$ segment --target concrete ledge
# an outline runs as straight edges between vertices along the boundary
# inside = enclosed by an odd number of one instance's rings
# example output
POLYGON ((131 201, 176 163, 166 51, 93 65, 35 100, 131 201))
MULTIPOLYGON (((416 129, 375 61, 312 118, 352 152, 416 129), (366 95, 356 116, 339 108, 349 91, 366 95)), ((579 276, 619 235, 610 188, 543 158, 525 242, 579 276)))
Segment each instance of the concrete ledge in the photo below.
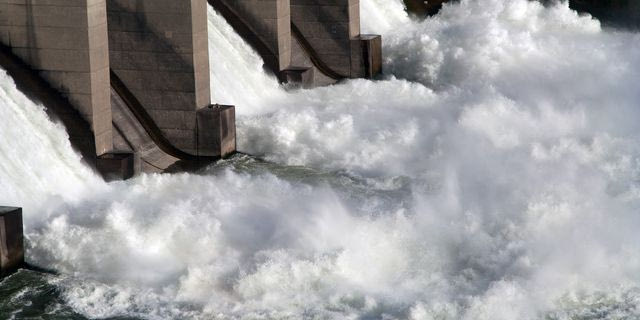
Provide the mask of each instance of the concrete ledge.
POLYGON ((22 209, 13 207, 4 207, 0 206, 0 276, 6 276, 16 271, 23 266, 24 262, 23 225, 22 214, 22 209))
POLYGON ((311 88, 315 87, 315 75, 314 68, 308 67, 289 67, 281 72, 280 78, 285 82, 289 84, 299 85, 304 88, 311 88))
POLYGON ((134 155, 131 153, 109 153, 98 156, 96 163, 97 169, 106 181, 125 180, 134 176, 134 155))
POLYGON ((217 105, 213 105, 198 110, 196 116, 197 120, 198 140, 198 156, 219 157, 224 158, 236 152, 236 137, 235 110, 235 106, 217 105))

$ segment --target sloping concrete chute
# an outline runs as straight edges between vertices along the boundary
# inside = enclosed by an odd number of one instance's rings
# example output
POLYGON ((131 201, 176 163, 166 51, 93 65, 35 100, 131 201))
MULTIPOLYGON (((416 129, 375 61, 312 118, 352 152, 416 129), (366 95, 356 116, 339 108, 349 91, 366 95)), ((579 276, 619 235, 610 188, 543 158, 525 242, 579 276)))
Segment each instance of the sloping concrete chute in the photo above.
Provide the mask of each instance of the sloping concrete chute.
POLYGON ((129 178, 138 172, 162 172, 210 162, 233 154, 236 149, 234 106, 213 105, 210 100, 210 85, 207 8, 211 4, 259 52, 268 68, 283 82, 295 82, 307 87, 330 84, 346 78, 374 78, 381 70, 381 36, 360 34, 359 0, 138 0, 0 0, 0 64, 14 79, 19 88, 33 99, 42 103, 52 117, 60 119, 67 128, 73 144, 83 156, 84 160, 109 179, 129 178))

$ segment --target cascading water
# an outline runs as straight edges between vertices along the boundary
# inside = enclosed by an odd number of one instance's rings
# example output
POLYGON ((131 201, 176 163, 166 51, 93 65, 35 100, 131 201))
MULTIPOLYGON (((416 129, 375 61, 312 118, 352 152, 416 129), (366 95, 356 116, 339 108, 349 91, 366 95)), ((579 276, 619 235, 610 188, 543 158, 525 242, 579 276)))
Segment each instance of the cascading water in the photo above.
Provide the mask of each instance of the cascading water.
POLYGON ((27 101, 4 75, 0 111, 0 203, 24 206, 27 219, 28 261, 58 271, 58 276, 23 271, 0 283, 0 317, 18 319, 33 315, 65 319, 125 317, 152 319, 630 319, 640 318, 640 238, 635 227, 640 225, 640 128, 634 118, 639 114, 640 34, 602 29, 597 21, 569 10, 565 2, 548 8, 523 0, 463 1, 446 6, 439 16, 420 22, 410 20, 397 0, 366 0, 362 1, 363 31, 383 33, 386 76, 380 81, 355 80, 314 90, 285 90, 262 71, 262 62, 213 10, 209 14, 213 101, 237 104, 239 149, 271 161, 265 162, 241 156, 194 174, 144 175, 131 181, 105 184, 83 167, 70 148, 61 128, 48 121, 41 108, 27 101))

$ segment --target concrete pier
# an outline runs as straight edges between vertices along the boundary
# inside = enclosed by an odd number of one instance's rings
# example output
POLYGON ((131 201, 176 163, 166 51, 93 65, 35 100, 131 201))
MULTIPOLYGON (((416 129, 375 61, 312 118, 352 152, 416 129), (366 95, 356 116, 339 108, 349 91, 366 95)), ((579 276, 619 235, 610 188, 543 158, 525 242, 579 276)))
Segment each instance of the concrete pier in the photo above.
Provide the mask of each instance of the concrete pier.
MULTIPOLYGON (((320 1, 298 0, 291 0, 291 18, 292 24, 299 32, 302 37, 298 41, 311 57, 313 64, 320 72, 331 78, 372 78, 381 72, 381 36, 369 35, 360 35, 360 0, 352 0, 320 1), (308 42, 310 48, 306 50, 304 42, 308 42)), ((296 65, 309 66, 302 61, 293 61, 296 65)), ((297 47, 293 46, 294 50, 293 56, 300 56, 295 51, 297 47)))
POLYGON ((262 51, 261 55, 270 69, 281 71, 287 68, 291 63, 291 57, 290 0, 212 0, 211 3, 220 2, 232 11, 233 15, 226 15, 226 19, 241 19, 243 24, 249 26, 249 30, 236 30, 244 37, 250 37, 257 36, 265 43, 269 50, 268 53, 262 51))
POLYGON ((236 138, 235 109, 233 106, 219 105, 212 105, 208 107, 198 110, 197 115, 199 155, 204 156, 225 158, 236 151, 236 138))
POLYGON ((304 88, 334 83, 342 79, 363 77, 372 78, 381 72, 381 42, 379 36, 360 35, 360 0, 332 0, 328 1, 304 0, 208 0, 253 47, 260 53, 269 69, 275 72, 281 81, 300 83, 304 88))
POLYGON ((211 105, 210 90, 207 17, 207 2, 203 0, 107 0, 109 51, 112 70, 143 106, 167 139, 179 149, 196 154, 195 110, 211 105))
MULTIPOLYGON (((50 116, 61 119, 67 128, 75 148, 83 154, 84 159, 107 179, 125 179, 138 172, 162 172, 180 161, 211 161, 235 151, 235 121, 211 121, 205 130, 213 130, 210 135, 198 128, 197 111, 211 106, 210 95, 207 0, 0 0, 0 63, 16 81, 21 90, 45 106, 50 116), (206 145, 219 145, 215 156, 200 156, 200 140, 207 137, 206 145), (227 129, 223 133, 220 127, 210 127, 214 123, 227 129), (221 140, 210 141, 216 137, 221 140)), ((225 110, 223 119, 236 114, 225 110)))
POLYGON ((354 69, 352 71, 351 40, 360 36, 360 12, 359 0, 320 1, 298 0, 291 0, 291 20, 298 28, 306 40, 310 43, 322 60, 326 62, 337 73, 346 77, 360 77, 365 76, 354 69))
POLYGON ((21 208, 8 207, 0 206, 0 276, 6 276, 16 271, 23 266, 24 262, 23 225, 21 208))
POLYGON ((96 155, 103 154, 112 150, 112 133, 109 91, 109 67, 107 33, 106 6, 104 0, 49 0, 45 1, 29 0, 0 0, 0 41, 34 69, 57 90, 66 97, 91 125, 95 140, 96 155))

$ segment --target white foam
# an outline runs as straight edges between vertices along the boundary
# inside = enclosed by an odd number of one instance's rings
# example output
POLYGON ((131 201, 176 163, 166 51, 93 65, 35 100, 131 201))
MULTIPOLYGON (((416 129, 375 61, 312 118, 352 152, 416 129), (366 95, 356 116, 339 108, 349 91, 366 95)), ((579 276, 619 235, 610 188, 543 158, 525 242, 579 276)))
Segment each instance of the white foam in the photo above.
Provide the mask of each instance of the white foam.
POLYGON ((78 201, 92 192, 99 192, 104 186, 96 176, 80 162, 79 156, 72 151, 68 138, 62 126, 49 120, 42 107, 28 100, 16 87, 13 81, 4 71, 0 71, 0 118, 2 122, 0 129, 0 154, 3 158, 0 162, 0 203, 4 205, 24 207, 27 224, 34 224, 44 215, 33 215, 34 212, 49 212, 50 208, 78 201))
MULTIPOLYGON (((353 80, 339 85, 311 90, 281 90, 273 78, 261 74, 261 61, 213 11, 209 16, 214 101, 237 104, 240 148, 279 163, 308 166, 300 169, 239 159, 227 164, 235 169, 213 169, 199 174, 149 175, 107 186, 99 192, 75 193, 55 204, 46 226, 28 229, 30 261, 62 271, 54 281, 74 309, 90 317, 139 316, 155 319, 178 318, 262 319, 266 318, 399 319, 515 319, 590 317, 596 312, 603 320, 637 317, 640 264, 637 208, 640 203, 637 111, 640 49, 639 35, 600 28, 598 21, 576 15, 563 3, 547 9, 534 2, 511 0, 462 1, 446 6, 440 16, 420 22, 410 21, 398 1, 363 0, 363 23, 368 32, 383 32, 386 76, 384 81, 353 80), (370 17, 385 17, 377 30, 370 17)), ((89 176, 66 146, 59 157, 29 158, 20 163, 5 158, 2 163, 26 172, 35 167, 66 168, 81 179, 89 176)), ((26 175, 24 179, 15 175, 3 185, 19 195, 31 193, 30 185, 45 184, 32 193, 57 196, 60 190, 47 179, 26 175)), ((23 135, 61 136, 60 130, 46 123, 19 132, 23 135)), ((22 109, 15 107, 1 110, 16 124, 22 109)), ((85 190, 85 182, 69 180, 72 190, 85 190)), ((32 106, 25 114, 43 119, 42 112, 32 106)), ((42 148, 53 149, 44 139, 32 139, 42 148)))

